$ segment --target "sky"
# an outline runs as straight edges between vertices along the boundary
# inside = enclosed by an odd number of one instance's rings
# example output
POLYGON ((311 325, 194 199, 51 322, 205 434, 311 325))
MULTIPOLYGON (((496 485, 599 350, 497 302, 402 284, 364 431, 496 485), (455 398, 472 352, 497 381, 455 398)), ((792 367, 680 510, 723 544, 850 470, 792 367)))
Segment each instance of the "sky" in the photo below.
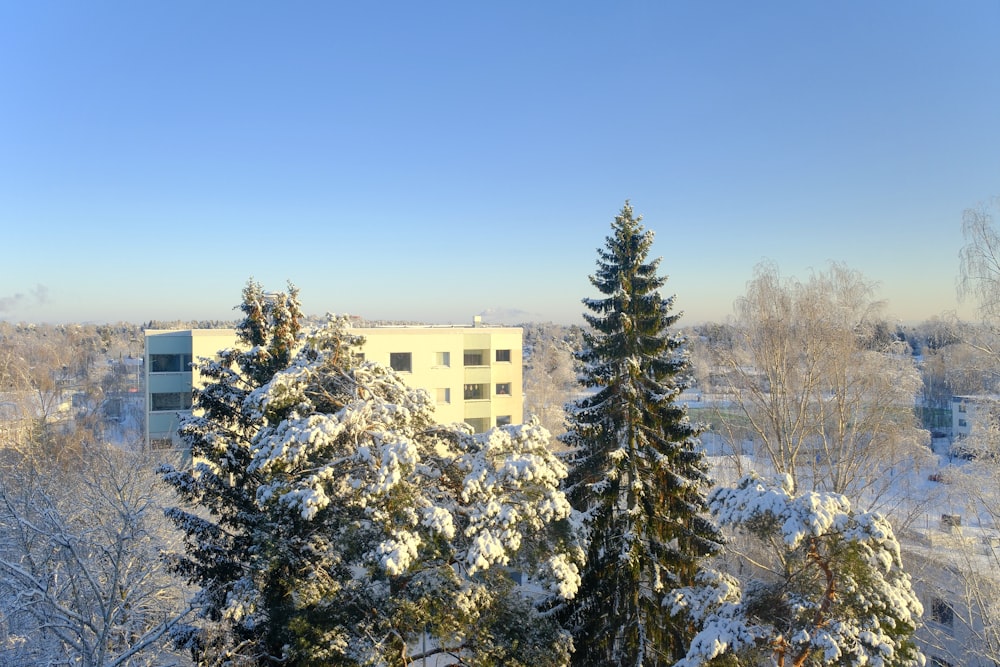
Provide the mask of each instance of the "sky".
POLYGON ((695 2, 346 2, 10 0, 0 6, 0 319, 14 322, 96 322, 235 318, 242 287, 251 277, 273 291, 295 283, 307 314, 348 313, 368 318, 442 323, 547 321, 580 323, 581 298, 598 296, 588 280, 614 217, 627 199, 656 237, 652 248, 684 324, 725 320, 762 260, 801 280, 836 260, 876 281, 892 319, 915 322, 952 312, 970 318, 975 310, 955 300, 962 213, 1000 194, 1000 3, 993 1, 695 2))

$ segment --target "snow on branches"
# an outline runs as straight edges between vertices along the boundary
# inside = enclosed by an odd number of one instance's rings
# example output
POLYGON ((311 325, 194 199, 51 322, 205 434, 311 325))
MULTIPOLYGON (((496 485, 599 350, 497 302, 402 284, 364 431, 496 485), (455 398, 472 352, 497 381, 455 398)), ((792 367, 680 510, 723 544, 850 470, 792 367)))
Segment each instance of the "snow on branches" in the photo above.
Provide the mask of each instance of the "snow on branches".
MULTIPOLYGON (((548 449, 548 433, 535 423, 502 427, 474 436, 465 425, 442 426, 434 421, 433 402, 427 392, 408 387, 392 369, 371 362, 362 363, 350 351, 357 341, 345 320, 333 318, 323 327, 302 337, 284 368, 277 368, 265 382, 240 393, 207 386, 202 395, 229 397, 234 424, 191 421, 202 442, 224 443, 224 447, 202 447, 198 453, 208 455, 205 482, 215 485, 213 506, 220 517, 242 517, 221 531, 189 533, 191 564, 228 540, 247 545, 236 566, 245 573, 238 581, 202 580, 211 587, 220 587, 218 616, 234 624, 234 637, 252 637, 259 652, 307 661, 349 660, 363 664, 405 664, 411 647, 427 637, 436 651, 471 657, 488 654, 506 664, 561 664, 569 649, 568 637, 538 610, 576 594, 582 553, 574 541, 571 507, 559 487, 567 471, 548 449), (510 570, 529 576, 533 583, 531 599, 511 581, 510 570), (217 488, 226 481, 212 469, 239 475, 240 492, 217 488), (545 646, 554 661, 539 663, 535 652, 545 646), (242 498, 246 507, 227 507, 228 498, 242 498), (325 638, 336 636, 335 650, 325 638)), ((186 496, 193 501, 203 498, 204 488, 186 496)), ((220 571, 205 558, 206 573, 220 571)), ((184 485, 200 483, 194 475, 184 485)))
POLYGON ((741 573, 747 565, 754 573, 741 585, 735 577, 719 573, 703 573, 697 587, 679 590, 673 601, 673 613, 686 612, 702 626, 680 667, 697 667, 727 653, 749 660, 770 661, 777 665, 923 665, 924 659, 911 638, 923 610, 902 567, 899 545, 887 520, 878 514, 854 512, 845 496, 832 493, 792 494, 791 478, 785 475, 772 484, 747 475, 733 488, 718 488, 709 498, 711 512, 721 524, 755 540, 765 553, 739 563, 741 573), (767 545, 777 550, 767 554, 767 545))

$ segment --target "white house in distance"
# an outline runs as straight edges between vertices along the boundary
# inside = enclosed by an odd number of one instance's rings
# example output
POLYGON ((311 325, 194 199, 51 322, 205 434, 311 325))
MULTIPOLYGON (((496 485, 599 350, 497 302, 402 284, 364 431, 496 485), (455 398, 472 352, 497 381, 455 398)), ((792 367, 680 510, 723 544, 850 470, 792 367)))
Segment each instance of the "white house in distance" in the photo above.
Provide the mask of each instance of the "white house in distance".
POLYGON ((994 395, 964 395, 952 397, 952 433, 954 438, 962 438, 970 435, 978 412, 983 409, 996 410, 1000 407, 1000 396, 994 395))
MULTIPOLYGON (((355 328, 350 331, 366 339, 360 351, 365 360, 379 362, 395 369, 410 386, 427 390, 436 403, 436 419, 442 423, 465 421, 478 433, 497 425, 520 424, 523 420, 522 368, 522 329, 508 327, 392 326, 388 327, 355 328)), ((236 345, 236 332, 231 329, 189 329, 185 330, 148 330, 145 337, 146 371, 146 444, 152 449, 169 449, 179 445, 176 433, 181 415, 190 414, 192 406, 192 389, 202 383, 191 364, 203 357, 214 358, 218 351, 236 345)))

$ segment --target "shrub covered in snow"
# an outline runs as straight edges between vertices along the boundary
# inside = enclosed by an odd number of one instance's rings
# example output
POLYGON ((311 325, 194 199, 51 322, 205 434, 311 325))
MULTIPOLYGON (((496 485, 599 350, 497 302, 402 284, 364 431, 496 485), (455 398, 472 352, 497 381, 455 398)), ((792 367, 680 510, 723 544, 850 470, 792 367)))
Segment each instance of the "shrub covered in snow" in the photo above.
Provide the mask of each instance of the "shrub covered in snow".
POLYGON ((771 550, 770 559, 741 562, 740 570, 753 573, 741 582, 734 576, 719 574, 703 575, 700 587, 679 591, 671 608, 700 620, 703 626, 679 667, 726 663, 725 658, 739 658, 738 664, 881 666, 924 665, 924 658, 911 638, 923 610, 901 562, 899 545, 888 521, 877 514, 852 511, 849 501, 841 494, 812 492, 795 496, 788 476, 771 485, 748 475, 734 488, 718 488, 709 498, 712 513, 720 522, 771 550))
POLYGON ((166 470, 166 475, 187 502, 172 514, 188 535, 187 551, 177 566, 201 586, 206 625, 191 632, 192 647, 203 655, 241 656, 257 664, 408 664, 418 652, 455 654, 473 665, 558 665, 567 662, 569 638, 541 608, 576 594, 582 550, 575 546, 571 507, 559 487, 567 470, 547 449, 548 433, 538 425, 508 426, 475 436, 464 425, 442 426, 433 420, 433 402, 425 391, 408 388, 390 368, 356 360, 357 343, 345 320, 336 319, 285 346, 288 360, 252 381, 244 368, 280 356, 273 342, 283 339, 278 325, 288 320, 273 310, 281 300, 266 301, 260 309, 274 326, 244 326, 244 331, 265 331, 260 339, 244 339, 248 352, 233 352, 207 366, 215 382, 198 393, 203 413, 182 427, 198 463, 192 471, 166 470), (512 581, 512 570, 531 577, 533 597, 512 581))

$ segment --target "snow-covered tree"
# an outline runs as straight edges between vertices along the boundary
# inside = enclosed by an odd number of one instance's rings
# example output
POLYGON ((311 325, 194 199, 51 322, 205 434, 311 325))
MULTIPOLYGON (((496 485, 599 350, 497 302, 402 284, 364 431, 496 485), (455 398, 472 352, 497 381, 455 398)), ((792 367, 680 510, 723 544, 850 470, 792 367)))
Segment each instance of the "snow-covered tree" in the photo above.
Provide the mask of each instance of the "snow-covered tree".
POLYGON ((793 666, 889 666, 924 665, 924 659, 912 638, 922 610, 901 561, 900 548, 888 520, 877 514, 852 511, 849 500, 841 494, 811 492, 794 496, 790 477, 786 475, 770 485, 753 476, 744 476, 734 488, 718 488, 709 498, 711 512, 720 524, 750 538, 759 549, 739 554, 735 570, 743 581, 726 574, 703 575, 700 587, 678 592, 673 609, 689 613, 702 627, 678 667, 730 664, 793 666))
POLYGON ((58 460, 21 456, 7 451, 0 466, 0 665, 81 665, 87 667, 136 667, 142 665, 185 664, 180 656, 170 655, 169 630, 181 623, 190 611, 181 585, 170 576, 160 556, 171 532, 162 515, 161 493, 150 462, 138 455, 92 444, 83 450, 66 451, 58 460))
MULTIPOLYGON (((352 335, 345 320, 332 318, 327 325, 292 342, 282 364, 272 350, 223 353, 258 374, 252 387, 245 373, 225 372, 210 362, 216 380, 197 394, 205 413, 182 426, 198 462, 190 472, 167 470, 167 476, 190 505, 172 513, 188 534, 187 553, 178 563, 201 588, 210 623, 192 631, 191 640, 202 657, 241 664, 324 665, 343 664, 406 665, 426 655, 449 654, 476 665, 560 665, 568 661, 569 639, 552 617, 540 610, 576 593, 582 552, 575 546, 570 504, 558 488, 567 470, 547 449, 547 432, 535 424, 504 427, 473 436, 466 427, 437 425, 428 393, 407 387, 392 369, 358 360, 359 339, 352 335), (515 585, 514 575, 528 577, 529 585, 515 585), (245 364, 251 355, 268 363, 245 364)), ((264 342, 277 327, 243 325, 241 335, 261 330, 264 342)))
POLYGON ((721 542, 717 530, 705 516, 706 464, 697 444, 698 429, 689 422, 685 407, 675 400, 689 381, 682 337, 669 331, 680 315, 671 313, 673 298, 662 299, 659 292, 666 279, 657 275, 659 260, 646 261, 654 234, 644 229, 627 201, 599 252, 597 272, 589 279, 604 297, 583 301, 592 314, 583 315, 590 326, 580 358, 584 365, 583 382, 590 393, 572 406, 565 442, 572 450, 568 492, 574 507, 584 514, 588 546, 581 590, 567 611, 564 621, 575 637, 574 665, 668 665, 684 655, 693 629, 685 618, 672 617, 664 602, 675 588, 693 585, 704 558, 716 552, 721 542))
POLYGON ((236 329, 241 346, 220 351, 217 360, 200 360, 200 373, 209 383, 195 393, 196 415, 183 423, 180 434, 195 465, 181 470, 165 464, 162 469, 165 479, 189 506, 172 508, 167 513, 186 535, 188 552, 173 561, 174 570, 201 589, 196 601, 204 617, 211 622, 232 621, 226 632, 189 632, 186 640, 196 654, 226 656, 232 645, 258 647, 261 629, 228 617, 240 595, 246 569, 257 557, 263 530, 267 530, 261 510, 257 507, 255 491, 262 477, 248 468, 252 458, 252 441, 259 428, 243 408, 246 399, 288 364, 299 338, 301 313, 297 290, 290 285, 288 293, 266 294, 261 285, 251 279, 244 288, 241 306, 244 317, 236 329))
POLYGON ((570 339, 574 329, 551 324, 524 325, 525 358, 524 377, 524 408, 526 414, 537 417, 542 426, 555 435, 560 435, 566 431, 566 405, 579 389, 574 364, 574 346, 570 339))

